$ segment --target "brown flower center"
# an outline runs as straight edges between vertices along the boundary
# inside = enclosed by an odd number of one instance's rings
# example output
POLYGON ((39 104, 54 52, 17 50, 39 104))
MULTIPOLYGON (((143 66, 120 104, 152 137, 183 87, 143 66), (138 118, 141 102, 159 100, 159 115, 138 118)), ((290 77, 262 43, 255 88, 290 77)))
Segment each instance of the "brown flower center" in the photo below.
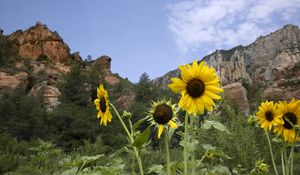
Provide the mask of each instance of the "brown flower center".
POLYGON ((297 118, 295 114, 290 112, 289 112, 285 114, 283 118, 284 119, 284 123, 283 127, 287 129, 292 129, 293 127, 290 123, 290 121, 293 125, 297 124, 297 118))
POLYGON ((187 84, 187 85, 186 89, 188 94, 193 98, 197 98, 201 96, 204 92, 205 88, 205 86, 202 80, 198 79, 194 79, 190 80, 187 84))
POLYGON ((106 104, 106 99, 103 97, 101 97, 100 100, 99 104, 100 102, 100 109, 104 114, 105 112, 107 107, 106 104))
POLYGON ((267 111, 266 113, 265 111, 265 117, 268 121, 272 121, 274 117, 273 118, 273 113, 271 111, 267 111))
POLYGON ((154 114, 153 112, 153 117, 156 123, 161 124, 163 125, 168 123, 172 118, 173 114, 172 108, 168 105, 164 104, 162 104, 158 105, 155 109, 154 114))

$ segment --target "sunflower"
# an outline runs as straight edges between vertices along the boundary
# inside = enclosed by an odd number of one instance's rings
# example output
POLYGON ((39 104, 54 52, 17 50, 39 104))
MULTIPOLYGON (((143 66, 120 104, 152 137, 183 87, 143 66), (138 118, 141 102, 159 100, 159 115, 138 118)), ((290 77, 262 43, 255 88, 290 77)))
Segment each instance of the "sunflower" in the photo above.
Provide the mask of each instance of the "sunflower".
POLYGON ((152 125, 156 125, 157 128, 158 126, 158 138, 160 138, 164 128, 169 126, 174 129, 176 129, 178 126, 176 121, 177 119, 177 115, 178 109, 177 111, 176 105, 171 103, 171 100, 168 101, 164 100, 160 100, 162 101, 153 102, 147 116, 148 120, 151 124, 152 125))
POLYGON ((100 123, 101 126, 103 124, 105 127, 107 124, 107 122, 111 122, 112 118, 112 116, 109 109, 109 105, 108 94, 106 90, 104 88, 102 84, 101 83, 98 89, 97 87, 97 96, 98 98, 94 100, 95 106, 96 104, 96 109, 99 111, 97 115, 97 118, 101 118, 100 123))
POLYGON ((298 136, 296 139, 296 132, 294 128, 293 129, 293 125, 300 125, 300 100, 296 100, 294 99, 290 101, 292 102, 287 103, 286 101, 280 102, 279 101, 278 109, 282 114, 283 121, 284 121, 282 125, 279 125, 274 128, 274 131, 283 136, 284 140, 287 142, 293 142, 300 139, 298 136))
POLYGON ((178 104, 182 109, 187 111, 190 114, 203 114, 205 109, 212 111, 215 105, 214 100, 218 100, 222 98, 218 94, 224 91, 220 86, 220 81, 215 72, 214 69, 205 64, 203 61, 198 65, 197 61, 193 61, 192 65, 188 64, 180 66, 179 68, 181 71, 181 79, 177 78, 171 78, 172 83, 168 85, 170 89, 176 93, 181 93, 181 98, 178 104))
POLYGON ((272 126, 283 124, 282 115, 278 109, 277 111, 277 104, 274 104, 273 101, 268 101, 261 103, 262 104, 258 107, 259 111, 256 114, 256 116, 257 120, 260 125, 260 127, 265 129, 266 131, 267 129, 271 130, 272 126))

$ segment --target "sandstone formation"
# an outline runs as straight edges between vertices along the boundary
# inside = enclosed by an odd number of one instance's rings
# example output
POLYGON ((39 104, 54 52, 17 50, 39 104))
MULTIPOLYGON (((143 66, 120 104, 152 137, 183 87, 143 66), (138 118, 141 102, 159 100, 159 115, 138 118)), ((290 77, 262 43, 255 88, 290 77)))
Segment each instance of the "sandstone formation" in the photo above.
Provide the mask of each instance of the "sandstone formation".
POLYGON ((100 64, 100 68, 98 69, 101 69, 104 77, 104 79, 107 83, 111 85, 115 85, 119 83, 120 81, 120 80, 116 75, 111 72, 111 58, 108 56, 104 55, 102 56, 98 58, 97 58, 96 62, 99 62, 100 64))
POLYGON ((236 82, 234 83, 228 84, 223 87, 224 89, 224 94, 228 96, 245 114, 249 114, 249 102, 247 96, 247 92, 246 90, 240 82, 236 82))
MULTIPOLYGON (((255 42, 245 47, 241 46, 236 47, 229 50, 218 50, 202 59, 209 65, 214 67, 221 80, 224 87, 235 82, 246 83, 251 87, 253 81, 258 82, 262 87, 262 96, 263 100, 274 100, 289 99, 293 97, 299 96, 300 82, 300 31, 298 27, 293 25, 286 25, 281 29, 266 36, 257 38, 255 42)), ((157 85, 162 86, 166 88, 168 83, 170 83, 170 77, 177 76, 180 74, 179 70, 175 70, 153 81, 157 85)), ((244 95, 239 97, 234 97, 237 104, 245 99, 244 95)), ((242 87, 237 86, 237 90, 242 87)), ((241 109, 245 108, 242 104, 241 109)), ((235 84, 231 85, 234 87, 235 84)))
POLYGON ((45 56, 50 60, 54 62, 67 63, 70 61, 70 55, 69 50, 70 50, 68 46, 58 34, 57 32, 53 32, 49 30, 46 26, 39 22, 37 22, 36 25, 24 31, 20 30, 15 32, 10 35, 9 40, 14 41, 18 49, 19 55, 24 58, 36 60, 40 57, 45 56))
POLYGON ((13 75, 9 75, 9 74, 4 72, 0 72, 0 92, 1 92, 6 88, 15 88, 19 85, 22 84, 27 84, 28 76, 29 75, 25 72, 21 72, 13 75))

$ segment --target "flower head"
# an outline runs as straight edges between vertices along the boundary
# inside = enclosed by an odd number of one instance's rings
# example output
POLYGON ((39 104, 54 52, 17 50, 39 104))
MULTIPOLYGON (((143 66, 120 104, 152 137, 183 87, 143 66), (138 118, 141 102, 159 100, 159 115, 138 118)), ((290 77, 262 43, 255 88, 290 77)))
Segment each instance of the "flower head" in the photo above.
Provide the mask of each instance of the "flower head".
POLYGON ((274 131, 283 136, 284 140, 284 141, 289 142, 295 142, 295 141, 300 139, 298 136, 296 139, 296 132, 293 126, 294 125, 300 125, 300 100, 296 100, 294 99, 290 101, 292 102, 287 103, 286 101, 281 102, 280 101, 278 105, 278 109, 282 114, 283 124, 279 125, 274 128, 274 131))
POLYGON ((283 124, 283 121, 281 117, 282 115, 277 109, 277 104, 274 104, 273 101, 268 101, 261 103, 261 104, 258 109, 260 110, 256 113, 257 120, 260 125, 260 127, 266 129, 271 130, 272 127, 278 125, 283 124))
POLYGON ((108 94, 106 90, 104 88, 102 84, 101 83, 98 89, 97 87, 97 99, 94 100, 95 106, 96 104, 96 109, 99 111, 97 115, 97 118, 101 118, 100 123, 101 126, 103 124, 105 127, 107 124, 107 122, 111 122, 112 118, 112 116, 110 112, 109 105, 108 94))
POLYGON ((178 104, 182 109, 187 111, 190 114, 203 114, 205 109, 212 111, 215 105, 214 100, 218 100, 222 98, 218 94, 224 91, 220 86, 220 81, 215 72, 214 69, 205 64, 203 61, 199 64, 195 61, 193 61, 192 65, 188 64, 180 66, 179 68, 181 71, 181 79, 177 78, 172 78, 172 83, 168 85, 170 89, 176 93, 181 93, 181 98, 178 104))
POLYGON ((171 101, 161 100, 162 101, 153 102, 147 116, 148 117, 148 121, 152 124, 150 125, 156 125, 157 128, 158 126, 158 138, 160 138, 162 133, 164 129, 164 127, 168 127, 168 126, 174 129, 176 129, 178 126, 176 122, 177 114, 178 110, 176 109, 176 105, 171 103, 171 101))

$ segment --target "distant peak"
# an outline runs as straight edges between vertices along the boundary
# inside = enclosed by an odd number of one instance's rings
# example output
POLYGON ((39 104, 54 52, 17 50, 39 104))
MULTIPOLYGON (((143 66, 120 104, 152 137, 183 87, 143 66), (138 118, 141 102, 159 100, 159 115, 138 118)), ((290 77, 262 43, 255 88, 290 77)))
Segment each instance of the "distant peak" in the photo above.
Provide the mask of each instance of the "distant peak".
POLYGON ((290 24, 285 25, 282 29, 297 29, 300 28, 296 25, 290 24))

